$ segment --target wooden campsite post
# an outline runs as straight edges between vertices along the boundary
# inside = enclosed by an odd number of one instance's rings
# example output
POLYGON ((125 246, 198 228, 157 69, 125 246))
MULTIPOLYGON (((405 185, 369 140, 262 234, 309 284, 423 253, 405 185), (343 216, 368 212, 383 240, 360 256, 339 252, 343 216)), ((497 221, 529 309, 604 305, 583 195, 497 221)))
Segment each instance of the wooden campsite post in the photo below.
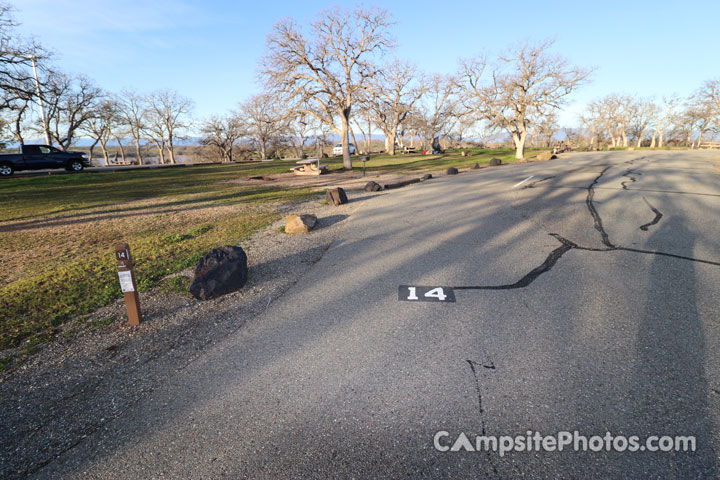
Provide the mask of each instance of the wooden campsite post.
POLYGON ((138 326, 142 320, 142 316, 133 268, 133 263, 128 244, 124 243, 115 245, 115 250, 120 283, 126 305, 128 316, 128 325, 138 326))

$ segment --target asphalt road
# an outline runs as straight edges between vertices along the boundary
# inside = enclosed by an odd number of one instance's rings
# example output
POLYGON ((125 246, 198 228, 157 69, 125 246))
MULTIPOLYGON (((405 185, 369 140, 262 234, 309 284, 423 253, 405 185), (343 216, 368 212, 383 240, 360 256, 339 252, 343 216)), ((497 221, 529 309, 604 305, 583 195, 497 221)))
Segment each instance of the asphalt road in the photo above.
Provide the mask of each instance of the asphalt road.
POLYGON ((717 478, 720 473, 720 302, 717 289, 720 284, 720 183, 711 152, 637 152, 573 154, 560 161, 506 166, 437 179, 364 200, 365 205, 346 222, 343 236, 297 285, 259 317, 149 395, 135 411, 105 426, 36 474, 48 478, 370 478, 717 478), (440 452, 432 446, 438 431, 449 432, 439 443, 450 447, 463 431, 474 445, 475 435, 525 435, 529 431, 551 436, 567 430, 588 437, 596 435, 696 436, 697 452, 550 452, 440 452), (455 302, 399 301, 399 285, 454 288, 455 302))

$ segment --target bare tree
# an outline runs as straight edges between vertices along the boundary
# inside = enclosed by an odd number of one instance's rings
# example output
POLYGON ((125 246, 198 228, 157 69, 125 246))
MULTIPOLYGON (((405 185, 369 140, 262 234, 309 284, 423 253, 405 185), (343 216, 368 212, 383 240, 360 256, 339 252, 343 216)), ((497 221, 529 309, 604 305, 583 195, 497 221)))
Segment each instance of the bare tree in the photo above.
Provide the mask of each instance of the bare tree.
POLYGON ((83 127, 83 131, 90 135, 93 140, 93 143, 90 148, 90 162, 93 158, 93 151, 96 144, 100 143, 105 165, 109 165, 109 159, 108 144, 111 139, 116 128, 118 128, 121 120, 118 114, 118 107, 114 100, 107 98, 101 102, 97 109, 88 119, 86 123, 83 127))
POLYGON ((602 127, 610 139, 612 147, 623 146, 628 146, 629 141, 628 134, 628 130, 631 119, 633 115, 633 98, 627 95, 611 94, 592 102, 588 107, 588 115, 593 116, 602 127))
POLYGON ((376 74, 376 68, 371 61, 374 54, 381 53, 392 45, 387 32, 390 24, 388 11, 376 8, 366 9, 359 7, 352 11, 336 8, 323 11, 311 27, 315 37, 307 39, 292 20, 286 20, 276 24, 267 42, 268 53, 262 61, 262 74, 269 90, 281 92, 295 99, 298 104, 313 102, 316 108, 307 110, 308 114, 314 115, 340 136, 343 147, 343 162, 346 169, 352 168, 349 147, 349 133, 352 108, 360 91, 365 88, 369 78, 376 74), (338 118, 340 122, 339 128, 335 123, 338 118))
POLYGON ((643 140, 648 133, 657 116, 658 106, 652 101, 648 99, 635 98, 628 106, 630 120, 629 121, 629 132, 636 140, 636 147, 640 149, 643 140))
POLYGON ((449 135, 460 116, 457 81, 454 76, 435 74, 428 79, 423 89, 423 101, 417 105, 417 109, 424 121, 422 131, 424 149, 430 147, 434 150, 439 148, 439 140, 449 135))
POLYGON ((297 157, 302 159, 307 142, 311 135, 318 127, 316 118, 304 112, 304 109, 301 110, 290 117, 290 120, 287 124, 287 132, 291 143, 297 157))
POLYGON ((17 83, 25 83, 25 85, 9 90, 4 90, 0 91, 0 112, 2 112, 6 125, 14 138, 20 145, 24 145, 24 134, 28 117, 32 112, 32 102, 33 98, 32 87, 28 84, 31 82, 26 80, 25 82, 17 81, 17 83))
MULTIPOLYGON (((372 133, 373 117, 370 111, 369 106, 366 100, 362 100, 355 109, 354 122, 355 127, 359 130, 362 135, 363 141, 363 147, 361 150, 359 145, 355 143, 356 150, 360 153, 369 154, 371 151, 371 139, 372 133)), ((354 133, 354 128, 350 130, 354 133)))
POLYGON ((16 96, 33 97, 37 94, 32 71, 32 65, 33 59, 40 64, 40 68, 44 69, 44 64, 51 55, 40 45, 33 40, 26 40, 19 37, 15 29, 18 25, 12 15, 14 9, 8 2, 0 1, 0 90, 16 96))
POLYGON ((585 130, 589 132, 588 149, 594 149, 598 134, 602 127, 602 120, 599 111, 595 105, 591 103, 587 107, 586 112, 580 115, 579 118, 580 123, 585 130))
POLYGON ((135 148, 135 153, 138 164, 143 165, 142 147, 141 143, 146 129, 147 115, 147 105, 145 97, 131 90, 122 90, 120 94, 117 98, 118 113, 122 120, 122 122, 133 139, 135 148))
POLYGON ((202 123, 200 130, 203 137, 200 141, 201 144, 209 146, 218 152, 223 160, 229 162, 233 162, 233 149, 237 141, 245 135, 245 128, 236 112, 221 117, 214 115, 202 123))
POLYGON ((170 163, 175 164, 176 162, 174 148, 174 142, 180 131, 190 126, 188 117, 193 109, 193 101, 186 97, 181 96, 176 92, 168 90, 160 90, 150 94, 147 98, 149 117, 153 124, 151 128, 156 137, 161 131, 164 136, 163 144, 169 155, 170 163))
POLYGON ((516 158, 523 159, 526 140, 531 119, 541 117, 550 111, 561 107, 569 94, 588 80, 591 70, 569 66, 565 59, 549 54, 548 50, 554 41, 546 41, 536 45, 528 43, 518 46, 507 55, 500 57, 498 64, 493 66, 488 83, 483 83, 486 62, 483 57, 463 62, 461 70, 462 84, 466 99, 466 106, 479 117, 487 120, 500 129, 507 131, 511 136, 516 149, 516 158))
POLYGON ((555 111, 549 111, 546 115, 542 116, 537 120, 531 123, 534 127, 534 133, 537 137, 536 142, 540 146, 551 147, 554 141, 555 136, 559 130, 558 119, 555 111))
POLYGON ((103 98, 103 93, 88 77, 81 75, 73 76, 61 73, 50 72, 47 83, 46 90, 43 94, 46 99, 48 121, 51 139, 55 142, 64 150, 70 147, 76 139, 77 134, 95 113, 99 102, 103 98))
POLYGON ((287 111, 283 111, 277 98, 269 94, 261 94, 253 96, 239 106, 240 113, 247 128, 247 132, 258 148, 262 160, 267 160, 268 148, 271 143, 287 129, 287 118, 291 113, 287 111))
POLYGON ((688 144, 696 149, 700 146, 705 135, 718 129, 719 125, 714 110, 713 105, 709 103, 702 97, 695 96, 690 98, 682 115, 678 122, 684 125, 687 136, 688 144), (697 139, 693 142, 692 137, 696 131, 698 135, 697 139))
POLYGON ((663 106, 658 108, 655 113, 655 128, 652 137, 650 147, 655 149, 656 145, 660 148, 662 148, 665 133, 676 120, 678 116, 678 107, 680 103, 679 97, 675 96, 663 97, 663 106))
POLYGON ((167 134, 163 118, 157 110, 149 108, 145 113, 144 117, 144 121, 141 129, 142 137, 150 142, 155 146, 158 153, 160 164, 166 164, 166 142, 167 134))
POLYGON ((720 79, 706 80, 696 95, 702 103, 707 103, 713 111, 716 116, 720 117, 720 79))
POLYGON ((373 115, 374 123, 380 127, 385 136, 385 150, 390 156, 395 154, 396 137, 400 126, 405 120, 425 91, 423 82, 419 80, 417 69, 409 63, 395 59, 381 69, 379 73, 368 82, 368 93, 367 108, 373 115))

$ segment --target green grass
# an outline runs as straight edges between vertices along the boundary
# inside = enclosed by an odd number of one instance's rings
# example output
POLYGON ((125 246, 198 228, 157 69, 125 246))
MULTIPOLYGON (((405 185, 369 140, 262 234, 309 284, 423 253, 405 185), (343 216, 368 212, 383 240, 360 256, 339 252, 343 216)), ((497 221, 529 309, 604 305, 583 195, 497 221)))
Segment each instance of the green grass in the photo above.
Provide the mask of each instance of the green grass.
MULTIPOLYGON (((3 313, 0 335, 0 349, 19 345, 22 340, 40 332, 52 332, 54 328, 73 316, 91 312, 100 307, 108 304, 121 295, 113 254, 110 248, 81 257, 37 275, 14 282, 0 288, 0 309, 3 313)), ((264 212, 229 217, 201 236, 189 236, 181 242, 167 240, 168 235, 154 234, 130 239, 136 264, 135 272, 139 291, 144 292, 157 285, 164 276, 182 270, 195 264, 200 257, 216 246, 243 241, 253 232, 276 219, 276 214, 264 212)))
MULTIPOLYGON (((57 333, 57 327, 73 317, 91 312, 110 303, 121 296, 113 252, 114 244, 122 241, 130 243, 135 260, 138 288, 142 293, 160 284, 164 277, 194 265, 201 256, 217 246, 238 243, 279 217, 273 202, 306 200, 320 195, 307 189, 284 189, 275 187, 239 185, 229 181, 269 171, 286 171, 293 162, 275 162, 262 164, 216 165, 94 174, 56 175, 37 177, 17 177, 0 181, 0 241, 3 247, 0 260, 4 267, 0 278, 0 350, 19 346, 28 354, 57 333)), ((181 285, 170 285, 178 291, 181 285)))
POLYGON ((269 195, 275 189, 264 187, 245 188, 241 191, 229 181, 251 176, 288 172, 290 167, 296 165, 291 160, 228 165, 206 165, 173 168, 123 171, 102 173, 84 173, 69 175, 54 175, 5 179, 0 182, 0 221, 27 220, 37 216, 71 214, 80 210, 96 207, 112 207, 132 201, 152 198, 169 205, 177 196, 194 196, 193 201, 216 201, 220 203, 236 201, 259 201, 258 196, 267 196, 266 200, 279 200, 269 195))
POLYGON ((189 295, 190 278, 183 276, 176 276, 164 279, 160 286, 160 291, 163 293, 174 293, 186 296, 189 295))
MULTIPOLYGON (((394 156, 384 155, 373 155, 367 165, 367 172, 385 173, 414 171, 442 170, 449 167, 466 168, 470 167, 477 163, 481 165, 486 164, 493 158, 499 158, 505 163, 516 161, 514 148, 488 149, 472 148, 474 149, 461 149, 449 150, 440 155, 412 155, 398 154, 394 156), (473 152, 471 156, 461 157, 461 151, 473 152)), ((530 158, 547 149, 529 148, 525 152, 526 157, 530 158)), ((353 170, 362 171, 362 165, 358 162, 354 166, 353 170)))

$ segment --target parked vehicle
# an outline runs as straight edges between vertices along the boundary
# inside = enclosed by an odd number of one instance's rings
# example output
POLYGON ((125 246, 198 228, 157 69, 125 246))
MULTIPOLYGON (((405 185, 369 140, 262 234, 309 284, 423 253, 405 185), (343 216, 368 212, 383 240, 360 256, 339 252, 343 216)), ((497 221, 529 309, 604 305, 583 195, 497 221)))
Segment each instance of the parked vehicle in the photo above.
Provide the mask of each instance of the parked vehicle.
MULTIPOLYGON (((339 156, 343 154, 342 149, 342 143, 337 143, 333 149, 333 155, 335 156, 339 156)), ((351 155, 355 154, 355 147, 353 143, 349 143, 349 150, 351 155)))
POLYGON ((69 171, 75 172, 79 172, 90 165, 87 154, 80 152, 63 151, 51 146, 45 145, 22 145, 20 149, 20 153, 12 154, 0 154, 0 176, 11 176, 15 171, 63 168, 69 171))

